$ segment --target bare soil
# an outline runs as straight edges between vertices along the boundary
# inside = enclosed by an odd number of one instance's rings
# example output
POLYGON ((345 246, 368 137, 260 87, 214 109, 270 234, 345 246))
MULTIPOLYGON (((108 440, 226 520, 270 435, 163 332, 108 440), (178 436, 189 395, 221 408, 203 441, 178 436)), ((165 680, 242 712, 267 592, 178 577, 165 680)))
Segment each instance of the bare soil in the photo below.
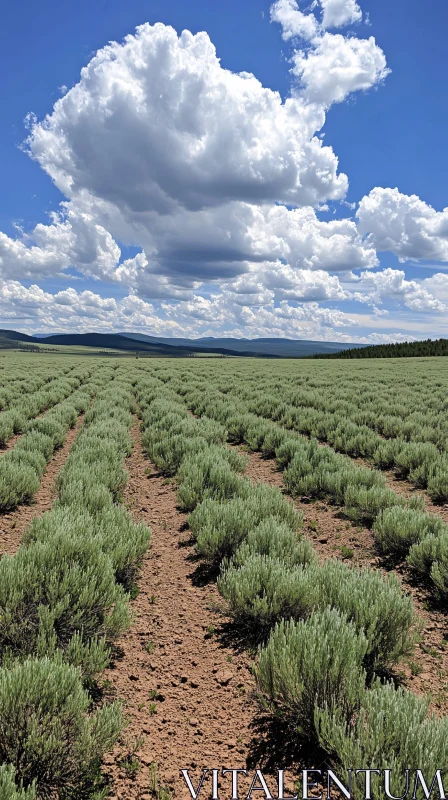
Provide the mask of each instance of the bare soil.
MULTIPOLYGON (((195 554, 186 524, 186 515, 177 510, 176 484, 163 478, 146 458, 142 448, 139 425, 136 420, 132 428, 133 452, 125 464, 130 476, 125 493, 125 501, 134 519, 145 522, 152 530, 151 547, 144 560, 139 581, 140 593, 132 605, 135 615, 132 627, 120 640, 121 656, 105 674, 104 688, 106 697, 116 696, 124 701, 129 724, 122 742, 105 761, 105 771, 111 782, 111 795, 115 800, 146 799, 157 795, 151 793, 149 776, 151 765, 156 764, 160 781, 176 800, 192 798, 178 770, 190 769, 194 787, 198 785, 203 768, 247 768, 262 761, 262 754, 256 750, 261 740, 265 742, 264 722, 255 699, 250 657, 244 647, 234 645, 213 577, 205 575, 195 554)), ((222 796, 231 798, 229 775, 219 783, 226 788, 222 796)), ((211 797, 211 780, 202 794, 211 797)), ((281 755, 277 756, 280 767, 285 763, 281 755)), ((271 749, 270 756, 274 759, 277 755, 271 749)), ((241 779, 247 790, 250 784, 241 779)))
POLYGON ((448 714, 448 638, 446 613, 434 604, 429 587, 413 584, 411 575, 405 564, 391 565, 383 560, 378 550, 372 531, 354 525, 345 519, 338 508, 319 502, 293 501, 286 493, 281 472, 277 468, 274 461, 265 459, 258 453, 248 453, 246 448, 240 448, 249 458, 246 474, 256 482, 263 482, 281 488, 285 495, 304 515, 304 535, 311 540, 320 559, 338 558, 354 565, 378 569, 384 572, 394 571, 401 580, 404 591, 412 596, 418 617, 422 625, 421 642, 416 646, 414 654, 408 663, 400 664, 399 675, 402 684, 418 694, 431 694, 433 710, 438 714, 448 714))
POLYGON ((41 484, 31 503, 22 505, 13 511, 6 513, 0 513, 0 558, 4 553, 13 554, 18 550, 22 536, 34 517, 40 516, 51 508, 55 498, 55 481, 68 456, 73 443, 83 423, 84 415, 80 415, 73 429, 69 430, 64 445, 59 449, 55 451, 49 462, 42 478, 41 484))

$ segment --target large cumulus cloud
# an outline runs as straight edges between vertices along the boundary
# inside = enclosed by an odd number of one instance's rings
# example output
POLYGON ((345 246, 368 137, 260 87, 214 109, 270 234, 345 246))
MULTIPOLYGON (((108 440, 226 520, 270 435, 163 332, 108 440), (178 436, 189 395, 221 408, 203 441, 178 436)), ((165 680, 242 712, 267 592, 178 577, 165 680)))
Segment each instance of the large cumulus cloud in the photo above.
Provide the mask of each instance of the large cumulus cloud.
POLYGON ((366 235, 371 245, 381 251, 391 251, 402 260, 413 259, 448 261, 448 208, 438 212, 415 195, 404 195, 397 189, 381 188, 377 187, 362 199, 357 212, 359 232, 366 235))
POLYGON ((118 205, 132 214, 154 210, 160 213, 170 213, 176 205, 195 210, 236 199, 251 202, 281 201, 296 204, 314 204, 325 199, 343 197, 347 187, 346 175, 337 175, 337 159, 331 148, 314 135, 325 123, 321 109, 309 106, 301 97, 290 97, 283 102, 278 93, 266 88, 250 73, 236 74, 222 67, 212 43, 205 32, 194 35, 185 30, 179 37, 172 27, 144 24, 121 44, 113 43, 99 51, 82 71, 79 83, 55 104, 54 110, 44 121, 33 126, 28 142, 31 153, 66 196, 73 197, 82 190, 118 205))

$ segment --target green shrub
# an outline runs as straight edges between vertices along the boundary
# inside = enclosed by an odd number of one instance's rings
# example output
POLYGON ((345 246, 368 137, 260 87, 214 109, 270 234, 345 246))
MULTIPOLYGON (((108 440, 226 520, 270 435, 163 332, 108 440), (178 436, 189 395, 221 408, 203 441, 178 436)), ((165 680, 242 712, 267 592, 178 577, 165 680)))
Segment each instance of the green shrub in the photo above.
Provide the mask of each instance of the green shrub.
POLYGON ((247 536, 250 530, 257 526, 266 517, 276 517, 279 521, 283 521, 295 530, 301 527, 303 516, 293 508, 278 489, 264 485, 257 485, 245 499, 237 498, 223 503, 207 500, 197 507, 188 520, 193 535, 196 539, 196 548, 198 553, 211 562, 219 563, 223 558, 230 558, 238 547, 247 536))
POLYGON ((241 496, 250 491, 251 483, 233 471, 226 453, 233 453, 226 448, 211 447, 194 455, 187 456, 182 463, 178 473, 179 486, 178 495, 181 507, 187 511, 192 511, 201 502, 206 499, 225 500, 237 494, 241 496))
POLYGON ((439 538, 441 539, 434 562, 431 569, 430 577, 436 588, 436 591, 441 600, 445 601, 448 597, 448 536, 444 536, 439 538))
POLYGON ((77 663, 89 677, 102 661, 102 669, 107 664, 108 654, 106 643, 114 640, 130 623, 127 596, 115 581, 111 561, 100 549, 97 543, 60 534, 56 534, 45 542, 38 542, 26 548, 21 548, 15 556, 4 556, 0 562, 0 649, 3 659, 22 658, 32 654, 51 655, 58 650, 63 651, 71 661, 76 653, 77 663), (100 639, 92 649, 89 642, 96 637, 100 639), (82 637, 82 642, 72 640, 77 635, 82 637))
POLYGON ((17 785, 15 780, 16 772, 12 765, 2 765, 0 768, 0 800, 36 800, 35 786, 33 785, 26 789, 17 785))
POLYGON ((97 543, 102 551, 111 559, 116 581, 128 589, 133 586, 143 557, 149 546, 151 534, 149 528, 142 523, 135 523, 125 509, 116 505, 108 505, 96 514, 92 514, 80 503, 75 505, 57 507, 41 516, 33 519, 22 540, 24 545, 29 545, 36 541, 47 542, 56 534, 60 534, 92 540, 97 543))
POLYGON ((317 558, 309 541, 298 536, 287 524, 280 522, 274 517, 268 517, 249 532, 245 541, 238 549, 234 555, 233 562, 234 566, 241 566, 252 555, 256 554, 268 556, 281 560, 286 567, 306 566, 316 562, 317 558))
POLYGON ((62 424, 57 419, 49 417, 49 415, 37 420, 34 420, 28 424, 27 429, 29 432, 36 433, 34 432, 41 433, 51 438, 53 445, 53 449, 62 446, 65 440, 67 427, 62 424))
POLYGON ((53 439, 49 436, 43 433, 31 431, 21 437, 17 442, 15 446, 15 449, 40 452, 45 458, 47 463, 53 453, 54 448, 53 439))
MULTIPOLYGON (((90 699, 83 687, 77 669, 43 657, 40 661, 31 659, 10 669, 0 669, 0 761, 16 766, 14 779, 18 785, 31 786, 35 779, 37 798, 59 798, 63 800, 81 800, 92 796, 95 789, 101 788, 100 765, 103 754, 114 745, 123 726, 120 704, 114 703, 89 715, 90 699)), ((18 798, 32 799, 33 795, 31 791, 25 794, 18 793, 18 798)))
POLYGON ((47 462, 43 454, 37 451, 31 450, 26 450, 15 447, 6 454, 5 459, 5 463, 12 463, 21 466, 31 467, 35 470, 39 477, 42 476, 46 468, 47 462))
POLYGON ((443 471, 437 472, 428 479, 428 493, 434 503, 438 503, 440 504, 448 502, 448 463, 443 471))
POLYGON ((178 434, 173 434, 169 433, 157 438, 152 430, 147 435, 143 434, 142 439, 143 446, 151 459, 164 476, 172 476, 176 474, 182 462, 187 455, 193 455, 201 451, 206 451, 208 446, 205 438, 198 436, 188 437, 184 433, 178 434))
POLYGON ((40 484, 40 479, 36 471, 32 466, 25 463, 20 463, 5 456, 0 459, 0 510, 7 511, 14 509, 22 502, 30 501, 38 489, 40 484))
POLYGON ((276 459, 279 468, 283 470, 290 464, 294 457, 304 449, 304 446, 297 437, 290 437, 285 439, 276 450, 276 459))
MULTIPOLYGON (((353 764, 361 764, 364 769, 391 769, 391 793, 397 796, 402 795, 406 769, 414 770, 421 769, 430 781, 438 769, 446 770, 446 744, 448 733, 448 718, 438 720, 432 715, 428 716, 429 701, 401 688, 396 689, 392 683, 381 684, 378 680, 372 688, 364 693, 360 709, 349 719, 334 708, 320 708, 316 710, 315 717, 319 741, 326 751, 335 755, 344 769, 353 768, 353 764)), ((355 785, 354 797, 365 797, 362 775, 355 785)), ((376 785, 374 775, 372 783, 373 796, 380 796, 382 787, 376 785)), ((422 798, 420 791, 416 796, 422 798)))
POLYGON ((405 444, 400 452, 396 454, 395 460, 396 470, 400 477, 408 477, 413 470, 420 469, 420 479, 421 485, 426 486, 427 477, 425 474, 431 463, 437 460, 439 456, 439 452, 436 446, 430 443, 418 442, 410 442, 405 444), (424 467, 424 471, 422 473, 422 467, 424 467))
POLYGON ((334 606, 352 622, 358 630, 362 630, 367 638, 366 665, 369 671, 388 668, 405 655, 410 653, 415 642, 413 630, 415 619, 412 600, 404 594, 399 582, 394 575, 384 576, 373 570, 360 570, 336 560, 329 560, 323 565, 310 568, 310 579, 319 589, 321 606, 334 606))
POLYGON ((440 561, 444 561, 448 556, 448 535, 442 534, 443 535, 429 536, 411 547, 407 560, 410 567, 414 569, 419 573, 426 576, 430 576, 432 568, 435 562, 440 561))
POLYGON ((396 457, 402 449, 404 444, 401 440, 393 439, 379 442, 374 451, 373 456, 373 463, 380 469, 386 470, 392 468, 395 464, 396 457))
POLYGON ((285 430, 278 426, 271 426, 264 437, 261 449, 263 457, 269 459, 274 458, 282 445, 290 438, 290 434, 285 430))
POLYGON ((367 525, 371 524, 379 513, 385 509, 396 506, 399 501, 398 496, 390 489, 378 487, 368 488, 349 485, 345 492, 345 506, 344 511, 347 517, 353 520, 367 525))
POLYGON ((405 556, 412 545, 431 535, 437 536, 444 533, 448 534, 448 527, 440 517, 422 512, 396 506, 382 512, 375 521, 374 527, 376 538, 384 552, 401 556, 405 556))
POLYGON ((69 507, 77 505, 83 506, 86 510, 93 514, 97 513, 114 504, 114 497, 106 486, 102 484, 92 486, 86 475, 77 479, 74 478, 66 481, 59 491, 59 496, 58 505, 69 507))
POLYGON ((14 432, 14 415, 10 410, 0 414, 0 447, 4 447, 8 440, 13 436, 14 432))
POLYGON ((307 579, 307 571, 299 566, 288 570, 282 560, 254 553, 239 567, 227 567, 218 580, 218 589, 229 605, 231 614, 239 624, 248 625, 262 632, 268 630, 278 621, 284 618, 293 617, 297 619, 309 615, 317 598, 317 593, 307 579))
POLYGON ((367 639, 335 609, 326 609, 315 613, 305 621, 282 621, 275 627, 266 646, 260 649, 257 673, 259 687, 266 696, 276 703, 285 716, 303 735, 316 738, 314 715, 317 709, 338 709, 343 717, 349 719, 359 704, 365 685, 365 674, 362 667, 367 648, 367 639))

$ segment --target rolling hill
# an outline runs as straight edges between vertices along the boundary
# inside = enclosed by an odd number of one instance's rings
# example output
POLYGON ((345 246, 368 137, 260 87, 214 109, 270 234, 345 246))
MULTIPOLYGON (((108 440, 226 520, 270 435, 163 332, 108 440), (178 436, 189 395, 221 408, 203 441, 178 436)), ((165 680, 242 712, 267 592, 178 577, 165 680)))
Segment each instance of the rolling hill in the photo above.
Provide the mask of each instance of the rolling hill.
POLYGON ((203 351, 221 348, 240 354, 265 355, 284 357, 300 358, 308 355, 332 353, 347 349, 366 347, 364 345, 351 343, 345 344, 333 342, 318 342, 306 340, 297 340, 278 338, 241 339, 233 338, 215 338, 211 337, 195 339, 154 337, 143 334, 128 332, 122 332, 120 335, 134 340, 166 345, 199 348, 203 351))
MULTIPOLYGON (((180 346, 157 341, 145 341, 134 339, 118 334, 89 333, 85 334, 59 334, 41 337, 35 337, 16 331, 0 330, 0 349, 4 341, 3 350, 21 346, 28 347, 32 345, 49 347, 54 346, 87 347, 103 350, 111 350, 145 354, 162 357, 185 357, 207 352, 221 355, 234 356, 255 356, 263 354, 241 351, 236 352, 219 346, 207 348, 198 345, 180 346)), ((267 357, 275 357, 275 355, 266 354, 267 357)))

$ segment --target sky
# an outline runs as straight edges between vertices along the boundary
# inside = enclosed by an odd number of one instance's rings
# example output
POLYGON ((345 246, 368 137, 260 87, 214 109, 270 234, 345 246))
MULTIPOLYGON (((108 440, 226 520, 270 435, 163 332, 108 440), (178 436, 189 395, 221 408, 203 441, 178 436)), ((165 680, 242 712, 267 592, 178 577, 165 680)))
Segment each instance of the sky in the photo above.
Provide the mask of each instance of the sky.
POLYGON ((229 0, 224 4, 201 0, 80 0, 75 4, 60 0, 3 4, 0 40, 2 119, 0 134, 0 327, 28 332, 132 331, 163 336, 281 337, 346 342, 381 343, 448 336, 448 162, 446 144, 448 117, 446 30, 448 15, 446 0, 430 0, 424 7, 415 0, 229 0))

